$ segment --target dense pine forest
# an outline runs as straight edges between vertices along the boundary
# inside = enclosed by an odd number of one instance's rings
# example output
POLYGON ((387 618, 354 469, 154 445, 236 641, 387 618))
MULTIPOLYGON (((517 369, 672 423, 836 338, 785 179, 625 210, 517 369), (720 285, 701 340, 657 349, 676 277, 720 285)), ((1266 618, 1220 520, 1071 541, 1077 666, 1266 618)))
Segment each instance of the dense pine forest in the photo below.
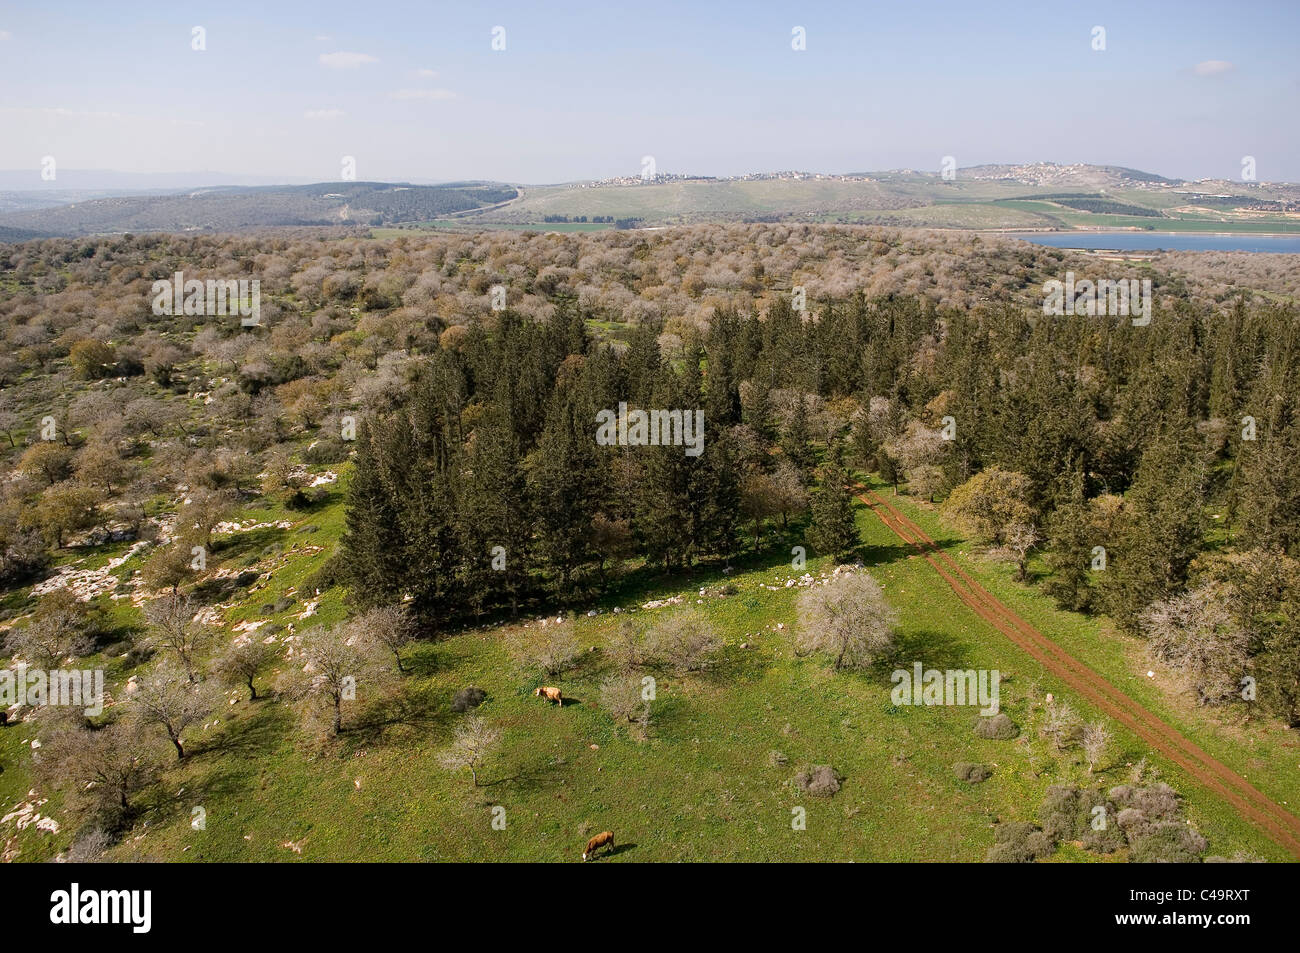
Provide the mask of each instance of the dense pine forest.
MULTIPOLYGON (((815 317, 800 317, 782 296, 762 315, 719 311, 705 332, 670 361, 660 350, 658 324, 641 323, 623 349, 589 335, 579 309, 566 300, 541 324, 504 311, 489 328, 478 322, 412 371, 408 393, 366 423, 359 439, 348 524, 336 571, 377 604, 409 596, 435 620, 508 608, 610 586, 611 568, 634 558, 672 569, 700 559, 730 560, 761 544, 763 526, 813 505, 808 538, 827 555, 848 556, 833 521, 847 499, 851 469, 876 472, 933 500, 945 497, 997 545, 1016 524, 1047 561, 1042 583, 1064 607, 1106 611, 1122 626, 1138 630, 1149 607, 1182 593, 1229 589, 1233 616, 1211 629, 1238 627, 1244 636, 1205 693, 1218 702, 1238 693, 1235 675, 1254 669, 1276 713, 1296 721, 1300 643, 1293 560, 1300 540, 1300 472, 1296 459, 1300 325, 1294 308, 1236 303, 1221 315, 1178 304, 1145 327, 1107 318, 1046 319, 1014 306, 951 312, 911 298, 857 298, 822 303, 815 317), (622 401, 637 407, 703 407, 707 429, 705 454, 693 459, 676 447, 601 447, 593 440, 597 412, 622 401), (1108 553, 1104 574, 1090 571, 1096 545, 1108 553), (945 416, 954 424, 951 441, 939 435, 945 416), (1212 505, 1223 513, 1214 527, 1206 514, 1212 505), (492 568, 498 545, 507 556, 492 568)), ((1170 648, 1199 655, 1206 645, 1170 648)))

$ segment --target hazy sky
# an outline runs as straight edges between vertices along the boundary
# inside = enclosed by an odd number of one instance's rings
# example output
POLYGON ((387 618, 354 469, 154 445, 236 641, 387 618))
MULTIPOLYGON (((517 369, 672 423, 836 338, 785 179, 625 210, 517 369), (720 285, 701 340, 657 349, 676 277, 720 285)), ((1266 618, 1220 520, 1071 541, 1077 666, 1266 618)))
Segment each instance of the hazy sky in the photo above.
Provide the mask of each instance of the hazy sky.
POLYGON ((1242 156, 1256 157, 1258 179, 1299 181, 1300 2, 951 2, 943 0, 825 2, 461 3, 315 0, 311 2, 3 2, 0 8, 0 169, 39 169, 42 156, 53 155, 60 170, 107 169, 146 173, 207 171, 319 181, 340 179, 341 156, 354 155, 358 180, 494 178, 528 184, 641 173, 642 156, 654 155, 658 171, 722 174, 787 169, 838 172, 908 167, 937 170, 944 154, 965 166, 986 162, 1077 161, 1123 165, 1177 177, 1240 177, 1242 156), (806 50, 791 49, 795 26, 806 30, 806 50), (1093 50, 1093 27, 1105 27, 1105 51, 1093 50), (195 26, 205 29, 206 50, 191 49, 195 26), (494 26, 505 30, 505 50, 492 50, 494 26))

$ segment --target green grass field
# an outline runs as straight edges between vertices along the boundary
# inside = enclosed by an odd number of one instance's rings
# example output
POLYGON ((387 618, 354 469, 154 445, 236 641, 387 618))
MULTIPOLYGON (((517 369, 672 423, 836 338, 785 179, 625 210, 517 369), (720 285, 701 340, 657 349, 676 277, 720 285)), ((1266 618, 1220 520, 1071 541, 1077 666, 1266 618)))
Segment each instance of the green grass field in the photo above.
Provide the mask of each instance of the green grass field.
MULTIPOLYGON (((274 697, 249 703, 243 694, 190 739, 194 754, 143 802, 146 810, 113 856, 187 860, 577 860, 585 837, 605 828, 616 832, 619 860, 982 860, 997 820, 1030 820, 1050 783, 1090 783, 1078 751, 1058 752, 1034 730, 1044 691, 1068 697, 1035 663, 962 605, 940 577, 863 507, 859 511, 864 561, 901 614, 896 660, 868 674, 833 673, 826 659, 795 657, 792 640, 799 575, 783 557, 798 534, 729 577, 714 569, 668 579, 634 572, 625 590, 576 622, 586 661, 557 682, 574 702, 559 710, 530 694, 538 679, 519 671, 508 649, 537 618, 420 642, 405 654, 407 673, 387 699, 361 685, 339 741, 325 747, 300 740, 292 710, 274 697), (716 670, 688 678, 655 671, 657 695, 648 737, 636 738, 599 708, 598 687, 607 666, 600 648, 622 618, 645 622, 674 608, 640 609, 640 603, 676 595, 697 603, 725 634, 726 646, 716 670), (1016 741, 986 741, 973 736, 974 708, 891 706, 888 671, 915 661, 929 668, 997 668, 1002 674, 1002 708, 1023 730, 1016 741), (481 787, 440 767, 436 758, 460 717, 449 709, 453 692, 471 684, 489 693, 478 713, 504 730, 502 747, 480 773, 481 787), (830 763, 845 779, 840 793, 824 801, 798 792, 790 782, 798 767, 830 763), (959 760, 991 764, 993 778, 976 786, 956 779, 951 766, 959 760), (792 808, 807 809, 806 831, 792 829, 792 808), (728 582, 737 586, 735 595, 698 595, 728 582), (206 829, 191 828, 193 808, 204 808, 206 829), (492 826, 495 807, 504 808, 505 829, 492 826)), ((1009 570, 972 553, 927 510, 897 497, 904 509, 1009 606, 1283 803, 1300 799, 1296 744, 1280 728, 1225 726, 1136 673, 1136 649, 1093 620, 1055 610, 1043 596, 1012 581, 1009 570)), ((223 537, 213 556, 227 566, 275 567, 271 580, 227 612, 227 623, 264 618, 301 627, 343 617, 342 591, 328 590, 310 620, 296 620, 314 595, 297 591, 325 558, 342 525, 342 489, 335 484, 327 501, 305 514, 273 507, 243 515, 265 523, 288 518, 294 526, 223 537), (259 607, 288 592, 297 602, 283 613, 264 617, 259 607)), ((1155 757, 1164 777, 1187 798, 1187 812, 1219 855, 1243 848, 1275 861, 1288 856, 1223 804, 1155 757)), ((32 732, 21 724, 0 732, 0 796, 8 807, 22 800, 31 784, 23 750, 32 732)), ((1120 730, 1110 758, 1093 782, 1109 786, 1129 780, 1127 766, 1149 752, 1120 730)), ((21 859, 39 859, 68 844, 72 831, 48 835, 30 828, 16 836, 21 859)), ((1066 844, 1058 860, 1103 860, 1066 844)), ((815 576, 831 564, 813 559, 806 569, 815 576)))

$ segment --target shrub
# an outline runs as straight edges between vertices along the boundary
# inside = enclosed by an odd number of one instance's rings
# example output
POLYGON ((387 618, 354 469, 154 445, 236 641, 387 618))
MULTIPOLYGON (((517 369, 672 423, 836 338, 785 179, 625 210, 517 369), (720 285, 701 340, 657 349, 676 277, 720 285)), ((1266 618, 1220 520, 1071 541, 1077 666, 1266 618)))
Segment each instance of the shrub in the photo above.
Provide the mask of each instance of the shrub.
POLYGON ((1116 820, 1116 824, 1124 834, 1130 843, 1135 843, 1150 834, 1154 827, 1154 823, 1139 809, 1130 807, 1119 810, 1116 820))
POLYGON ((1211 856, 1204 859, 1203 863, 1268 863, 1265 859, 1251 853, 1242 851, 1237 851, 1230 857, 1225 857, 1218 855, 1211 856))
POLYGON ((1080 800, 1080 791, 1075 787, 1063 785, 1051 785, 1039 809, 1039 818, 1044 830, 1056 838, 1064 840, 1073 840, 1078 831, 1080 800))
POLYGON ((710 666, 722 645, 722 640, 706 617, 694 608, 682 611, 674 612, 658 620, 648 634, 648 652, 656 661, 677 672, 689 672, 702 670, 710 666))
POLYGON ((1044 831, 1056 841, 1079 841, 1085 848, 1103 853, 1110 853, 1124 845, 1124 838, 1116 822, 1115 809, 1100 789, 1081 789, 1064 785, 1052 785, 1049 789, 1039 810, 1039 819, 1044 831), (1098 806, 1104 809, 1105 826, 1098 830, 1093 827, 1098 806))
POLYGON ((815 765, 801 771, 794 777, 794 784, 799 790, 816 797, 829 798, 840 790, 842 778, 828 765, 815 765))
POLYGON ((463 713, 482 704, 486 698, 486 692, 481 688, 470 686, 459 690, 454 694, 451 707, 454 712, 463 713))
POLYGON ((1140 863, 1188 863, 1197 862, 1208 847, 1207 840, 1194 829, 1181 822, 1159 822, 1132 846, 1130 861, 1140 863))
MULTIPOLYGON (((330 557, 313 573, 304 580, 301 591, 305 593, 323 592, 340 584, 343 580, 343 566, 342 561, 337 553, 330 557)), ((247 574, 241 574, 237 581, 237 585, 244 586, 252 583, 242 581, 247 574)), ((257 574, 253 573, 253 581, 256 581, 257 574)))
POLYGON ((974 784, 981 783, 992 776, 992 770, 984 764, 961 762, 953 764, 954 773, 959 780, 974 784))
POLYGON ((1177 794, 1170 786, 1162 782, 1145 787, 1122 785, 1112 788, 1109 793, 1111 800, 1121 808, 1134 808, 1156 820, 1174 820, 1179 814, 1179 803, 1177 794))
POLYGON ((1019 728, 1004 712, 990 717, 981 717, 974 726, 974 733, 980 738, 996 740, 1009 740, 1015 738, 1019 733, 1019 728))
POLYGON ((1008 822, 997 825, 995 832, 995 844, 986 852, 985 863, 1027 863, 1051 854, 1055 849, 1055 842, 1051 836, 1028 822, 1008 822))

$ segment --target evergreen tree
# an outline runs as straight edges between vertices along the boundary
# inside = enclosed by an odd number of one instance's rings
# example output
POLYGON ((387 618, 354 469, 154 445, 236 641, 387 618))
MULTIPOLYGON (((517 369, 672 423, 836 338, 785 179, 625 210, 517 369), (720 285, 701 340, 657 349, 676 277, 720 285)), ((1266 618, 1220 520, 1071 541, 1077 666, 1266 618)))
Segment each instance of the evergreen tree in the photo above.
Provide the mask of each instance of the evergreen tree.
POLYGON ((559 574, 557 589, 563 596, 571 593, 575 575, 591 558, 588 542, 599 480, 596 473, 595 410, 578 399, 578 388, 572 383, 555 391, 537 449, 528 458, 528 485, 536 506, 536 542, 539 553, 549 566, 559 574))
POLYGON ((810 472, 815 462, 813 450, 809 445, 810 435, 810 428, 807 411, 807 403, 803 394, 796 394, 795 404, 781 440, 781 448, 787 457, 802 471, 806 473, 810 472))
POLYGON ((1147 605, 1175 594, 1186 580, 1190 563, 1202 545, 1205 469, 1196 441, 1185 432, 1170 430, 1160 433, 1143 457, 1133 484, 1125 500, 1116 538, 1111 545, 1101 541, 1109 553, 1108 567, 1100 583, 1106 609, 1121 627, 1136 632, 1139 614, 1147 605))
POLYGON ((363 607, 393 602, 400 597, 404 582, 405 566, 402 556, 406 546, 401 530, 399 501, 384 478, 379 445, 382 439, 376 435, 368 421, 363 420, 358 431, 354 470, 348 485, 348 504, 345 516, 345 531, 340 544, 341 564, 348 582, 350 599, 363 607))
POLYGON ((815 551, 842 559, 847 557, 855 551, 860 542, 857 530, 851 492, 848 487, 850 478, 841 461, 837 446, 832 452, 832 459, 822 468, 812 496, 809 540, 815 551))
POLYGON ((1084 611, 1090 607, 1092 599, 1089 576, 1094 543, 1091 536, 1091 510, 1085 496, 1083 471, 1075 467, 1070 478, 1068 494, 1065 501, 1056 507, 1046 521, 1049 546, 1046 561, 1051 572, 1044 584, 1045 591, 1052 596, 1060 607, 1076 611, 1084 611))

